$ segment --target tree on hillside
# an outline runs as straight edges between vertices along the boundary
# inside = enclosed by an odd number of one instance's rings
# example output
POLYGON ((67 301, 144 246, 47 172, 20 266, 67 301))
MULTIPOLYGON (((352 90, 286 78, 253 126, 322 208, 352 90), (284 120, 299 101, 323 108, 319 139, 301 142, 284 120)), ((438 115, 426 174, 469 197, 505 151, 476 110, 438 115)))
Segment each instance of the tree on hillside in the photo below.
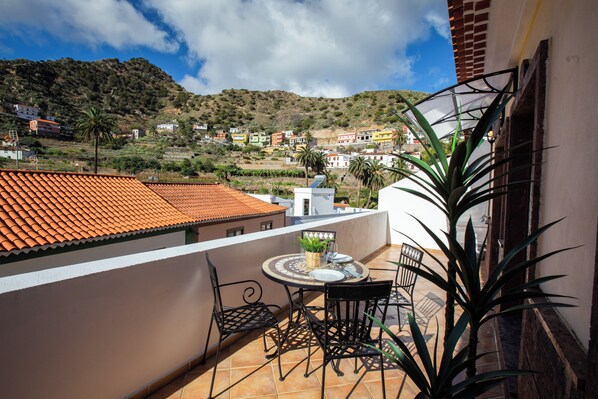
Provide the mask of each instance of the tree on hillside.
POLYGON ((97 174, 98 166, 98 147, 100 140, 110 140, 112 137, 112 131, 115 126, 115 122, 113 118, 99 109, 94 107, 92 107, 87 110, 83 111, 83 116, 80 122, 78 123, 77 128, 83 140, 89 142, 93 141, 95 149, 94 166, 94 173, 97 174))
POLYGON ((311 142, 313 141, 313 134, 310 132, 308 131, 304 133, 303 136, 307 145, 307 146, 311 146, 311 142))
POLYGON ((297 162, 305 168, 306 188, 308 185, 308 171, 310 167, 313 167, 315 161, 316 153, 310 146, 301 147, 296 156, 297 162))
POLYGON ((385 186, 386 182, 384 175, 385 166, 381 162, 377 160, 372 161, 367 161, 366 165, 367 163, 364 179, 364 185, 369 189, 369 195, 365 207, 370 207, 372 202, 372 197, 373 191, 377 191, 385 186))
POLYGON ((355 177, 358 181, 357 207, 360 207, 360 196, 362 184, 363 183, 367 166, 367 160, 361 156, 357 156, 350 161, 349 166, 348 172, 355 177))
POLYGON ((321 174, 325 172, 326 168, 328 165, 328 160, 326 159, 326 155, 324 152, 320 151, 315 151, 314 156, 312 168, 316 174, 321 174))

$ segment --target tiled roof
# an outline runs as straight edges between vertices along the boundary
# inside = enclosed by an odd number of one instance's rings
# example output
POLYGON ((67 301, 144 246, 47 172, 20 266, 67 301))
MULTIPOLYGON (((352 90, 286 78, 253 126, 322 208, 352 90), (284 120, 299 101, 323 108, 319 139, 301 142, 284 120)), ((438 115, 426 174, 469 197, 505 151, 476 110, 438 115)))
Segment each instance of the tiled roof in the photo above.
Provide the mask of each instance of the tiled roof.
POLYGON ((196 223, 189 217, 177 210, 135 178, 131 177, 55 172, 0 170, 0 256, 89 241, 94 241, 182 226, 196 223))
POLYGON ((146 183, 147 186, 182 212, 200 222, 210 222, 265 215, 284 212, 287 208, 281 206, 268 203, 234 189, 218 184, 196 184, 174 183, 170 184, 154 183, 146 183))

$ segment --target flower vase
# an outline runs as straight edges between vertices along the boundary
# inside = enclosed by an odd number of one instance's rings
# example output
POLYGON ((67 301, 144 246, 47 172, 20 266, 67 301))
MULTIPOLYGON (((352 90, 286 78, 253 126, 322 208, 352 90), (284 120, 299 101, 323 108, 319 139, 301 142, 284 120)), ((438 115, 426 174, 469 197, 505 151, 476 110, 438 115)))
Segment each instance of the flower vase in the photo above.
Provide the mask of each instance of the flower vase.
POLYGON ((306 266, 307 269, 310 270, 316 269, 320 267, 320 261, 322 254, 323 253, 317 252, 305 252, 306 266))

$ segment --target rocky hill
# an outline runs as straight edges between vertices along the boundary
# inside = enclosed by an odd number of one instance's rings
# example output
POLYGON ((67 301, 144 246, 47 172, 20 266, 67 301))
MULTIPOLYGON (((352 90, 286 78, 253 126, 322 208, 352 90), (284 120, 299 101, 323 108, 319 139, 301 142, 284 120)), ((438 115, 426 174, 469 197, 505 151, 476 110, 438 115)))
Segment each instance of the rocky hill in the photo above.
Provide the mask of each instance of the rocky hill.
POLYGON ((241 126, 253 131, 273 131, 285 129, 306 130, 367 128, 395 123, 397 119, 395 113, 404 107, 399 98, 399 93, 414 102, 424 97, 425 93, 406 91, 371 91, 340 99, 303 97, 285 91, 252 91, 241 89, 231 89, 215 95, 196 95, 187 91, 162 70, 142 58, 135 58, 124 62, 114 59, 86 62, 66 58, 55 61, 0 60, 0 130, 26 127, 17 119, 12 108, 12 104, 25 104, 39 107, 43 116, 52 115, 64 126, 74 126, 79 118, 82 110, 94 105, 115 116, 122 132, 138 126, 149 130, 152 125, 173 120, 208 123, 211 129, 215 130, 241 126))

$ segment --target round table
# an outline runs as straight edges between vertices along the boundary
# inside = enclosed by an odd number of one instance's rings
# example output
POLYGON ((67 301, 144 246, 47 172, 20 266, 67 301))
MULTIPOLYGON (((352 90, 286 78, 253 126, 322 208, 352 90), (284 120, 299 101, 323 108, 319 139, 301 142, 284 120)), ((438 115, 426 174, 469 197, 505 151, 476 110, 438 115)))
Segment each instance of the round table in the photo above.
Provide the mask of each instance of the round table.
MULTIPOLYGON (((265 261, 262 266, 262 272, 268 278, 283 285, 289 301, 289 322, 287 330, 285 334, 286 339, 292 326, 299 326, 300 317, 304 308, 304 300, 303 302, 304 291, 323 291, 326 282, 316 280, 309 275, 310 269, 305 268, 305 254, 286 254, 274 257, 265 261), (300 288, 293 294, 297 294, 297 299, 293 301, 293 295, 288 287, 300 288), (293 315, 296 305, 298 309, 297 321, 293 323, 293 315)), ((344 274, 343 279, 334 282, 348 283, 364 281, 369 278, 369 270, 365 265, 358 261, 352 260, 353 261, 331 265, 330 268, 340 271, 344 274)))
MULTIPOLYGON (((324 288, 325 282, 316 280, 309 275, 310 270, 305 267, 305 254, 286 254, 271 258, 265 261, 262 266, 262 271, 266 277, 287 287, 288 286, 305 289, 313 289, 324 288)), ((337 282, 357 282, 365 280, 369 277, 369 270, 365 265, 357 261, 353 260, 349 262, 330 265, 330 268, 340 271, 346 276, 337 282)))

